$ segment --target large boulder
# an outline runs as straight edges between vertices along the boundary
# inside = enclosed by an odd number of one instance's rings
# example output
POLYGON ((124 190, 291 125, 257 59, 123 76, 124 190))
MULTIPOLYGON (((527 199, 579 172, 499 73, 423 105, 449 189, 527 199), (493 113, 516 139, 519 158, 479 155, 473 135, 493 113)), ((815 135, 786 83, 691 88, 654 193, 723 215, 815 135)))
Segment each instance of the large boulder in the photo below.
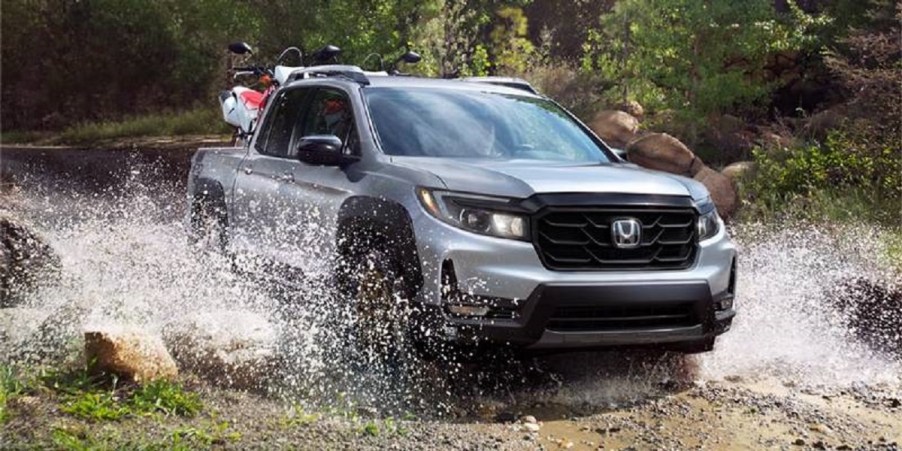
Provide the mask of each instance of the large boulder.
POLYGON ((261 387, 272 372, 275 364, 278 336, 275 327, 262 316, 248 311, 214 311, 194 314, 167 325, 164 329, 164 340, 183 370, 190 371, 220 385, 243 389, 253 389, 261 387))
POLYGON ((649 133, 628 143, 626 148, 629 160, 641 166, 651 169, 663 171, 675 174, 693 176, 702 168, 703 164, 690 149, 676 138, 665 133, 649 133))
POLYGON ((634 117, 638 119, 642 119, 644 115, 644 109, 642 105, 638 102, 634 100, 631 100, 617 105, 617 109, 621 111, 625 112, 634 117))
POLYGON ((707 189, 721 217, 725 219, 731 218, 736 212, 739 206, 739 199, 733 182, 726 176, 704 165, 694 176, 693 178, 703 184, 707 189))
POLYGON ((590 128, 609 145, 621 149, 625 148, 630 141, 634 139, 639 128, 639 120, 627 113, 622 111, 607 110, 599 113, 589 122, 590 128))
POLYGON ((60 261, 58 257, 44 239, 21 221, 3 215, 0 219, 0 307, 8 307, 18 304, 29 293, 41 285, 58 280, 60 272, 60 261))
POLYGON ((92 373, 97 374, 115 375, 122 379, 142 383, 158 379, 173 380, 179 373, 175 362, 169 353, 160 337, 136 328, 110 327, 88 329, 84 334, 85 344, 85 357, 92 373))
POLYGON ((733 182, 726 176, 708 167, 686 146, 673 136, 663 133, 649 133, 629 143, 627 147, 628 157, 630 161, 646 168, 692 177, 704 185, 708 190, 721 216, 725 219, 729 219, 737 211, 739 204, 738 196, 733 182))

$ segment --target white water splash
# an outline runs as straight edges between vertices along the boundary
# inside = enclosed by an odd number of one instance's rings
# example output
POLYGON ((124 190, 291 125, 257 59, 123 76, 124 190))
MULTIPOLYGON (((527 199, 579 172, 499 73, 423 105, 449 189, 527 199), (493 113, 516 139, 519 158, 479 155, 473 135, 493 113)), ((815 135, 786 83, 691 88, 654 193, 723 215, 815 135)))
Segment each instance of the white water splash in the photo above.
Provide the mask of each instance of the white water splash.
POLYGON ((882 270, 881 258, 885 241, 880 230, 872 225, 831 225, 793 222, 778 224, 749 224, 738 227, 736 233, 740 248, 737 307, 738 314, 731 331, 721 337, 714 352, 701 358, 702 377, 719 378, 730 375, 757 376, 766 375, 831 386, 859 383, 898 383, 902 374, 899 364, 857 342, 848 331, 843 317, 828 300, 842 282, 860 278, 879 280, 888 277, 882 270))
MULTIPOLYGON (((35 222, 61 256, 67 276, 61 285, 44 291, 28 305, 57 316, 74 305, 85 310, 89 324, 129 324, 157 331, 173 320, 191 314, 224 310, 245 310, 261 313, 280 330, 280 372, 269 390, 317 404, 351 396, 350 404, 448 407, 461 392, 484 400, 533 398, 556 402, 601 405, 653 395, 660 383, 687 369, 671 362, 634 364, 616 353, 562 355, 524 363, 502 362, 480 366, 425 368, 398 384, 386 371, 361 371, 347 354, 340 324, 348 318, 333 302, 326 279, 318 277, 288 291, 234 274, 228 261, 196 252, 188 246, 183 223, 184 193, 140 180, 140 169, 114 190, 98 192, 68 191, 49 181, 24 193, 18 212, 35 222)), ((843 227, 796 223, 792 224, 748 224, 735 230, 741 249, 737 304, 740 310, 732 331, 721 337, 714 352, 698 358, 701 379, 716 379, 731 375, 770 376, 830 386, 856 384, 899 383, 900 365, 852 340, 837 312, 825 301, 828 291, 842 280, 858 277, 877 277, 883 243, 880 230, 869 226, 843 227)), ((48 341, 55 347, 78 335, 72 325, 61 321, 56 332, 66 338, 48 341)), ((34 342, 32 348, 48 347, 48 342, 34 342)), ((34 339, 47 340, 46 333, 34 339)))

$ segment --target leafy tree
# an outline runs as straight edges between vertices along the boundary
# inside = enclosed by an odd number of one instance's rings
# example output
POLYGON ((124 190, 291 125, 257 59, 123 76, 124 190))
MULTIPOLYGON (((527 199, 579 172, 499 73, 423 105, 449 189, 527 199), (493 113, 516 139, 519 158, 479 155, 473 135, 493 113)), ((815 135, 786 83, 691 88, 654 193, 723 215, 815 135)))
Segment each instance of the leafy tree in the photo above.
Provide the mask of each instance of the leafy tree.
POLYGON ((765 64, 767 55, 775 52, 799 48, 810 38, 811 30, 824 21, 802 14, 790 17, 780 17, 768 1, 729 2, 709 0, 620 0, 611 12, 603 15, 599 29, 590 34, 583 63, 584 70, 599 71, 607 78, 616 80, 623 89, 618 93, 622 101, 631 96, 650 107, 669 108, 691 121, 698 122, 710 115, 753 104, 765 97, 773 87, 757 77, 765 64))
POLYGON ((505 6, 498 9, 495 22, 490 35, 490 41, 494 58, 495 71, 501 73, 510 73, 517 74, 525 72, 532 56, 535 51, 535 47, 527 37, 528 25, 528 20, 521 8, 510 6, 505 6))
POLYGON ((432 0, 432 15, 424 15, 414 28, 411 40, 413 45, 424 52, 424 64, 418 70, 427 75, 454 76, 486 75, 492 71, 493 65, 499 57, 509 59, 514 57, 515 48, 531 45, 525 37, 525 29, 526 19, 519 8, 532 0, 432 0), (493 22, 499 12, 508 17, 500 19, 510 21, 500 36, 515 32, 517 41, 513 44, 505 42, 506 49, 494 52, 491 36, 493 22))

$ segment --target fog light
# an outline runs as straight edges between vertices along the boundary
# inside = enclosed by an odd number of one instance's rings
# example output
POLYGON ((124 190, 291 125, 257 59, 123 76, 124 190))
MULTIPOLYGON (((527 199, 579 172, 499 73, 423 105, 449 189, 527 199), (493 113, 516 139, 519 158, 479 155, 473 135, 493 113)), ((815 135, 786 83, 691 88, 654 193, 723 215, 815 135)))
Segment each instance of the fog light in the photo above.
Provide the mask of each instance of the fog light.
POLYGON ((455 315, 468 316, 480 317, 484 316, 488 314, 490 310, 488 306, 462 305, 448 305, 448 310, 455 315))
POLYGON ((450 339, 454 339, 458 338, 458 331, 456 327, 446 325, 442 329, 445 338, 450 339))
POLYGON ((718 310, 727 310, 732 308, 733 306, 733 298, 728 298, 718 302, 717 309, 718 310))

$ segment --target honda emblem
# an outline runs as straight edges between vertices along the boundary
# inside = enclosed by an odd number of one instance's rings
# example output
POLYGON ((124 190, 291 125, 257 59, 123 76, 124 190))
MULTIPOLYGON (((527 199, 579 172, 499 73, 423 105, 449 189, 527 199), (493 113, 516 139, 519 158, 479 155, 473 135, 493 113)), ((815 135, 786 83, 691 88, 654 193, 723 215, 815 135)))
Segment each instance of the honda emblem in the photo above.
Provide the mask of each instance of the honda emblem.
POLYGON ((615 247, 622 249, 630 249, 638 247, 641 242, 641 238, 642 224, 636 219, 632 218, 615 220, 612 224, 612 240, 615 247))

